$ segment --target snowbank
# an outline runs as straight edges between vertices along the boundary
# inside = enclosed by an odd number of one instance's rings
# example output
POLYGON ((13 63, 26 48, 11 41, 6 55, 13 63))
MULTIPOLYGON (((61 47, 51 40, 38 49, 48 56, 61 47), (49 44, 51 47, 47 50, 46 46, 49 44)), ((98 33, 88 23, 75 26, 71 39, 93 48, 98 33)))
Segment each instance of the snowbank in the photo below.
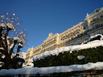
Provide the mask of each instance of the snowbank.
POLYGON ((99 62, 95 63, 90 63, 82 65, 77 65, 63 66, 49 67, 44 67, 40 68, 36 67, 35 68, 31 67, 27 67, 19 69, 10 69, 8 70, 4 69, 0 70, 0 76, 8 75, 12 75, 25 74, 34 74, 32 75, 39 74, 41 75, 46 74, 56 73, 65 72, 79 71, 83 71, 93 69, 99 70, 103 69, 103 62, 99 62))
POLYGON ((72 53, 72 51, 78 50, 91 48, 95 48, 101 46, 103 46, 103 40, 97 40, 90 42, 86 44, 76 45, 64 47, 54 49, 56 50, 49 51, 45 51, 45 52, 38 55, 35 55, 33 58, 33 60, 41 59, 47 56, 52 55, 59 55, 57 54, 62 53, 68 51, 71 53, 72 53))

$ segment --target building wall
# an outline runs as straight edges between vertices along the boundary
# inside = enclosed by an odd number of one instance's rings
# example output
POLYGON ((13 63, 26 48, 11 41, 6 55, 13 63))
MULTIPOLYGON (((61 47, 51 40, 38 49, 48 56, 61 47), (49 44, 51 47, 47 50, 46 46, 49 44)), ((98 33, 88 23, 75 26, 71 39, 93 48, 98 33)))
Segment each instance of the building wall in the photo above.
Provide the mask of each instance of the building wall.
MULTIPOLYGON (((76 26, 75 26, 71 28, 66 31, 64 31, 64 32, 60 34, 60 40, 61 38, 60 43, 60 45, 66 46, 69 45, 70 41, 71 41, 77 37, 79 37, 77 36, 81 34, 85 31, 83 27, 83 22, 78 23, 76 26)), ((75 42, 74 41, 74 43, 75 43, 75 42)))
POLYGON ((25 61, 25 65, 28 65, 30 62, 30 60, 33 55, 33 49, 35 48, 29 48, 27 51, 25 61))
POLYGON ((42 44, 42 52, 45 51, 49 51, 55 49, 57 46, 58 48, 59 40, 59 34, 58 33, 56 34, 53 35, 53 34, 48 37, 42 44))
POLYGON ((26 59, 27 63, 29 62, 29 58, 30 59, 34 56, 38 54, 43 53, 43 52, 52 50, 59 47, 67 46, 72 45, 81 44, 90 38, 90 36, 92 36, 96 34, 103 34, 103 8, 99 8, 101 9, 98 9, 91 13, 92 14, 87 15, 83 22, 81 22, 75 25, 71 28, 70 28, 63 32, 59 34, 60 33, 54 34, 50 33, 46 40, 44 40, 44 42, 40 45, 34 48, 29 50, 26 56, 27 56, 26 59))
POLYGON ((88 28, 91 29, 96 26, 98 26, 102 24, 103 24, 103 8, 99 8, 101 9, 96 9, 94 12, 89 15, 87 15, 86 19, 88 24, 88 28))

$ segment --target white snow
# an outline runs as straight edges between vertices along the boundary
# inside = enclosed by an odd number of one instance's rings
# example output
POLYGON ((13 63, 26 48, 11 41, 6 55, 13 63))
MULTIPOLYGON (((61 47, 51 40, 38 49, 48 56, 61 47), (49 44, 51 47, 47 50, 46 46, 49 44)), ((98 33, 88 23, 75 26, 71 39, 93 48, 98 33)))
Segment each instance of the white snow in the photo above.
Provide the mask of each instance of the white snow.
POLYGON ((34 56, 33 59, 34 60, 41 59, 47 56, 54 55, 58 55, 59 53, 63 53, 67 51, 68 52, 69 51, 71 53, 76 50, 77 51, 78 50, 91 48, 95 48, 101 46, 103 46, 103 40, 94 40, 96 41, 92 41, 86 44, 77 45, 69 46, 65 47, 57 48, 51 51, 45 51, 45 52, 34 56))
MULTIPOLYGON (((89 63, 81 65, 76 65, 78 64, 66 66, 56 66, 48 67, 44 67, 38 68, 40 67, 35 67, 31 66, 33 67, 28 66, 20 69, 11 69, 5 70, 7 69, 1 69, 0 72, 0 76, 8 75, 12 75, 25 74, 29 74, 27 75, 31 74, 35 74, 33 75, 38 74, 42 75, 45 74, 58 73, 62 72, 66 72, 79 71, 83 71, 92 69, 97 70, 103 70, 103 62, 98 62, 94 63, 89 63)), ((45 51, 45 52, 40 54, 33 57, 34 60, 41 59, 47 56, 52 55, 58 55, 60 53, 68 52, 72 53, 74 50, 78 50, 90 48, 95 48, 101 46, 103 46, 103 40, 97 40, 90 42, 86 44, 76 45, 64 47, 54 49, 56 50, 49 51, 45 51)), ((81 58, 79 59, 86 57, 82 55, 81 55, 77 58, 81 58)), ((23 56, 25 54, 24 52, 23 56)))
POLYGON ((76 57, 78 58, 76 59, 81 60, 85 58, 85 56, 84 55, 80 55, 76 57))
POLYGON ((96 63, 89 63, 81 65, 76 65, 64 66, 60 66, 46 67, 38 68, 40 67, 27 67, 19 69, 10 69, 8 70, 4 69, 0 70, 0 76, 7 75, 12 75, 25 74, 35 74, 33 75, 38 74, 42 75, 45 74, 58 73, 62 72, 66 72, 79 71, 83 71, 93 69, 99 70, 103 69, 103 62, 98 62, 96 63))
POLYGON ((100 36, 102 37, 100 39, 102 40, 103 39, 103 35, 101 34, 97 34, 95 35, 90 37, 90 39, 100 36))

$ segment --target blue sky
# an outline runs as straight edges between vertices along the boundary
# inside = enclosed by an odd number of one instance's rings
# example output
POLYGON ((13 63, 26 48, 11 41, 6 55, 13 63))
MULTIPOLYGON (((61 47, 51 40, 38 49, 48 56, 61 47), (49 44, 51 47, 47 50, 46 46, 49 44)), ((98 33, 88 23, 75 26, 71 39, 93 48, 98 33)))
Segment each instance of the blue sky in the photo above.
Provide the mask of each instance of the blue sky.
POLYGON ((17 13, 16 14, 19 18, 20 23, 21 23, 18 29, 23 30, 26 34, 26 43, 24 47, 24 51, 25 51, 29 48, 34 47, 40 44, 47 38, 48 34, 52 32, 53 33, 60 33, 76 24, 81 21, 85 18, 86 14, 91 12, 97 8, 103 7, 103 0, 0 0, 0 13, 13 12, 17 13))

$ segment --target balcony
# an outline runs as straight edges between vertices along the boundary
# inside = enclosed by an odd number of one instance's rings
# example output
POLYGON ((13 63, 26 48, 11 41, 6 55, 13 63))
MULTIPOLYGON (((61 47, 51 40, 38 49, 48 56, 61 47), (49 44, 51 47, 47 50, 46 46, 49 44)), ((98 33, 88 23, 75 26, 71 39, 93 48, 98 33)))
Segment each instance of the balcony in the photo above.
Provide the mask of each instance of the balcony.
POLYGON ((103 16, 100 16, 100 18, 96 18, 91 21, 90 24, 91 25, 99 24, 103 24, 103 16))

